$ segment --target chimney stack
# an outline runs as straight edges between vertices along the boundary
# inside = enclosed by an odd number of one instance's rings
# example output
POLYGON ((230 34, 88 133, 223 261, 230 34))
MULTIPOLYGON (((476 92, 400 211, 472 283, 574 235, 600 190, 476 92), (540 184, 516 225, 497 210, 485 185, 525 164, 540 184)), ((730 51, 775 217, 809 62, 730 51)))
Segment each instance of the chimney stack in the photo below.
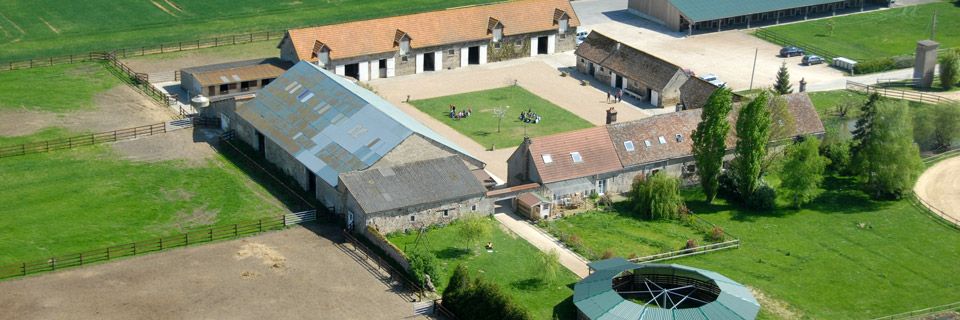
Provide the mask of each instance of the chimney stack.
POLYGON ((612 107, 610 107, 606 112, 606 124, 609 125, 615 123, 617 120, 617 111, 612 107))

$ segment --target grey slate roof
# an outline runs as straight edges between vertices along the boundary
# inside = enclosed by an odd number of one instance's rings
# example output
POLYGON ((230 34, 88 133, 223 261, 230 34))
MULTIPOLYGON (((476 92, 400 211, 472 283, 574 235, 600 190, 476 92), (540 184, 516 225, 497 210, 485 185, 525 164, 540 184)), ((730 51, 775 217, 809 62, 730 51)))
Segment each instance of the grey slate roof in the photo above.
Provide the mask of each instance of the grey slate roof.
POLYGON ((330 185, 337 186, 339 174, 363 169, 372 165, 413 133, 418 133, 424 137, 442 144, 466 156, 471 157, 466 151, 407 115, 379 96, 342 77, 307 62, 300 62, 260 91, 254 100, 237 108, 237 114, 330 185))
POLYGON ((669 0, 685 17, 694 22, 698 22, 773 11, 838 2, 843 2, 836 0, 669 0))
POLYGON ((621 43, 598 32, 592 31, 576 50, 574 54, 588 59, 619 74, 640 82, 658 91, 663 91, 676 75, 683 72, 680 67, 655 56, 621 43))
POLYGON ((444 202, 483 196, 486 190, 458 156, 451 156, 442 158, 420 161, 387 168, 379 168, 341 174, 340 178, 349 193, 351 193, 365 213, 374 213, 427 203, 444 202))

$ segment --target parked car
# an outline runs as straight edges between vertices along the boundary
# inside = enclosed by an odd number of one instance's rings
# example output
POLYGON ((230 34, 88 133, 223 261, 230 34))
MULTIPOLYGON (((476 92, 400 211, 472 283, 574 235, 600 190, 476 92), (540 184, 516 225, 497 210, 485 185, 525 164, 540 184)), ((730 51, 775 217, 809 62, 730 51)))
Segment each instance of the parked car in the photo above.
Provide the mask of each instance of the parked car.
POLYGON ((718 87, 723 87, 725 86, 725 82, 721 81, 716 75, 712 74, 707 74, 703 76, 700 78, 718 87))
POLYGON ((583 42, 584 42, 587 37, 589 33, 584 31, 580 32, 579 31, 576 35, 576 45, 578 45, 578 46, 583 42))
POLYGON ((812 65, 824 63, 825 61, 826 60, 821 57, 816 55, 807 55, 802 58, 802 64, 807 66, 812 65))
POLYGON ((803 56, 805 53, 803 49, 793 46, 789 46, 788 47, 784 47, 780 50, 780 54, 783 58, 784 57, 803 56))

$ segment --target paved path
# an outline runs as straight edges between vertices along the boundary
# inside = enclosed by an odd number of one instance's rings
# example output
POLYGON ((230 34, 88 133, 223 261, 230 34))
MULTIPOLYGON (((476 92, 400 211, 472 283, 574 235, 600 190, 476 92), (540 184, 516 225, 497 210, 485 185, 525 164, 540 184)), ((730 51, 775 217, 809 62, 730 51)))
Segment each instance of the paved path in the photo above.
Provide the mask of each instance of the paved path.
POLYGON ((589 270, 587 265, 588 261, 578 255, 565 247, 558 240, 547 234, 527 221, 511 213, 497 213, 494 216, 500 223, 540 250, 545 252, 554 251, 558 253, 561 264, 579 277, 584 278, 589 275, 589 270))

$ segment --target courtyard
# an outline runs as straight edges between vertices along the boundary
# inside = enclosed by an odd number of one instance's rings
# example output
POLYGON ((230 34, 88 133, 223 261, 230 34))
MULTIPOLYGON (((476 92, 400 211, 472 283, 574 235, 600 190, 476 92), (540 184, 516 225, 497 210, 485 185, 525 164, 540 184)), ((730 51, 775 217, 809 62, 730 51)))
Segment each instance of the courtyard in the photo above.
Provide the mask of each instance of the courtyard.
POLYGON ((363 319, 415 319, 412 304, 400 296, 393 285, 380 281, 385 276, 375 269, 369 269, 357 261, 335 227, 309 224, 248 238, 174 250, 93 266, 61 271, 51 274, 0 282, 0 307, 6 315, 15 315, 19 319, 81 318, 120 319, 166 318, 171 319, 257 319, 272 318, 349 319, 362 314, 363 319))

